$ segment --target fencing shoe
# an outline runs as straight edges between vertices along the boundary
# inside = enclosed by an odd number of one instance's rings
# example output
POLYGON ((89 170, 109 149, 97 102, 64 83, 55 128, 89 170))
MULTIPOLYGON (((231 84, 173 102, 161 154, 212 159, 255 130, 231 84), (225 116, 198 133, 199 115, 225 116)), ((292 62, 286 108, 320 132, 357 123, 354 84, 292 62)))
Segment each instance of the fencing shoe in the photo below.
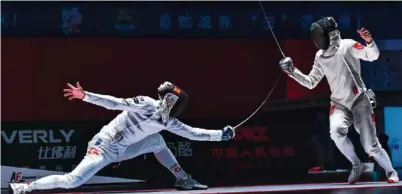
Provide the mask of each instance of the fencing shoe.
POLYGON ((358 166, 354 166, 348 179, 348 183, 351 184, 355 184, 360 178, 364 172, 367 168, 368 167, 364 164, 359 164, 358 166))
POLYGON ((24 194, 26 193, 28 184, 24 183, 10 183, 9 186, 9 194, 24 194))
POLYGON ((178 179, 175 184, 174 187, 178 190, 203 190, 208 189, 208 186, 206 185, 201 184, 197 181, 193 179, 192 179, 190 175, 189 174, 187 179, 178 179))
POLYGON ((387 174, 388 177, 387 182, 390 183, 397 183, 399 182, 399 178, 397 172, 394 171, 387 174))

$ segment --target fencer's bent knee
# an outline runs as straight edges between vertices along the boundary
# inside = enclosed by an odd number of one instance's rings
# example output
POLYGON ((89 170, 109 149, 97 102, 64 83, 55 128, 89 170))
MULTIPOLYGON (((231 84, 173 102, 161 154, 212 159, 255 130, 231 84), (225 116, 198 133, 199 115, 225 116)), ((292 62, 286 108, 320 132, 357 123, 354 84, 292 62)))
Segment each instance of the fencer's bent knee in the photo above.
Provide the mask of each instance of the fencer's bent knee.
POLYGON ((157 134, 153 134, 151 138, 149 138, 149 145, 151 150, 150 151, 154 153, 158 153, 159 152, 167 147, 166 143, 163 138, 159 133, 155 133, 157 134))
POLYGON ((334 140, 340 139, 345 137, 348 135, 341 134, 343 133, 335 132, 331 132, 330 135, 331 139, 334 140))
POLYGON ((380 152, 381 148, 382 148, 381 145, 377 139, 376 141, 370 142, 368 141, 362 142, 363 147, 366 153, 371 156, 375 155, 376 153, 380 152))
POLYGON ((346 125, 345 127, 343 123, 334 122, 331 122, 330 127, 330 136, 332 140, 333 140, 345 137, 347 136, 348 127, 346 125))

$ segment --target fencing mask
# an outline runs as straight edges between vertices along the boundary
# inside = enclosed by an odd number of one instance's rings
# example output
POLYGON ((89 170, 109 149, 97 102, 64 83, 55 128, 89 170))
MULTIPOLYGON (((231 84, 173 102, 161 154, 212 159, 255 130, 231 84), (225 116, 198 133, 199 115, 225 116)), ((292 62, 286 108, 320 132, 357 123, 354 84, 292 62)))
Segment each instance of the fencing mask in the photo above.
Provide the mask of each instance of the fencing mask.
POLYGON ((311 25, 310 30, 311 37, 313 40, 316 47, 324 51, 328 49, 331 43, 330 38, 330 32, 337 30, 338 30, 338 25, 333 17, 324 17, 311 25))
POLYGON ((161 102, 160 109, 163 122, 166 123, 169 119, 171 117, 178 117, 184 109, 187 104, 188 100, 188 95, 182 90, 178 87, 167 81, 160 85, 158 89, 158 95, 161 102))

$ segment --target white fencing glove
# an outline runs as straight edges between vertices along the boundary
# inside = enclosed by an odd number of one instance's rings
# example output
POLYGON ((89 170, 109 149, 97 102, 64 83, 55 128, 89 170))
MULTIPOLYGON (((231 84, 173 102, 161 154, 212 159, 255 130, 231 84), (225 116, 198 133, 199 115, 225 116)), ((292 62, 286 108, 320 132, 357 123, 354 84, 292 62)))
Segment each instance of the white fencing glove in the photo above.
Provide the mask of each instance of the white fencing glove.
POLYGON ((280 61, 279 64, 282 70, 287 73, 292 75, 294 71, 294 68, 292 60, 290 57, 286 57, 280 61))

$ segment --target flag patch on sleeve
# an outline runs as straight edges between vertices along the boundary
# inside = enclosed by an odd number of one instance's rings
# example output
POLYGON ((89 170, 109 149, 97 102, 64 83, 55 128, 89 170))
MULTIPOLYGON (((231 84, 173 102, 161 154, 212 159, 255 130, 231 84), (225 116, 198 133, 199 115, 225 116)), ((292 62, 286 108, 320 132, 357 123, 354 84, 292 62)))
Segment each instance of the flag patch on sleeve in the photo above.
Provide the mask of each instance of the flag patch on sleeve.
POLYGON ((360 43, 356 42, 353 46, 355 48, 359 50, 365 49, 364 48, 364 46, 360 43))

